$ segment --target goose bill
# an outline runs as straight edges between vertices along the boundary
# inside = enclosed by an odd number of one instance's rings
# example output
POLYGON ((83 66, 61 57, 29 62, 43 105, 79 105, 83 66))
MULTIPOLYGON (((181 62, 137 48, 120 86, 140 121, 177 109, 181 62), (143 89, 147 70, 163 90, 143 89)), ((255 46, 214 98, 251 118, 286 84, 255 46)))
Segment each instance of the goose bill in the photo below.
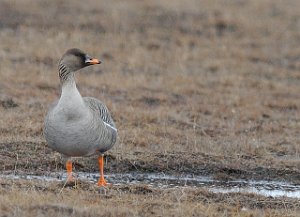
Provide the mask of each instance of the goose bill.
POLYGON ((85 62, 85 63, 90 65, 99 64, 101 63, 101 61, 95 58, 91 58, 93 59, 87 59, 85 62))

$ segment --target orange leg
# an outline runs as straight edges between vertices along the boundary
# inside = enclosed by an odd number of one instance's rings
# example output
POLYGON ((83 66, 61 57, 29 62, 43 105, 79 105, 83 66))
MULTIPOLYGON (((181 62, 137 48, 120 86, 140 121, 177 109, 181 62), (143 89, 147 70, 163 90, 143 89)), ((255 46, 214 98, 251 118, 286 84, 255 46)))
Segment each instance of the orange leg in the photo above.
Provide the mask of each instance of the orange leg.
POLYGON ((67 174, 67 182, 72 182, 73 181, 72 168, 72 161, 71 160, 67 160, 66 164, 67 174))
POLYGON ((104 166, 104 158, 103 154, 101 154, 98 159, 99 166, 100 172, 100 177, 98 181, 98 186, 106 186, 107 184, 107 183, 104 178, 104 174, 103 170, 104 166))

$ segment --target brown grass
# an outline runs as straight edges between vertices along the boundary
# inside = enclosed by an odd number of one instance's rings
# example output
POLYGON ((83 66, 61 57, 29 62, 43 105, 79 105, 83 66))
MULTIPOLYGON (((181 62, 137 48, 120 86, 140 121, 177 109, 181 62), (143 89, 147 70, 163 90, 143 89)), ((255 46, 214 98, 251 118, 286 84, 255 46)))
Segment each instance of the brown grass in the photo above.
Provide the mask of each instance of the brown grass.
POLYGON ((20 181, 10 181, 2 182, 0 201, 0 208, 3 215, 16 216, 123 216, 223 216, 297 216, 300 206, 298 201, 285 198, 277 199, 260 197, 250 194, 246 195, 234 194, 213 194, 203 189, 189 188, 158 189, 143 185, 127 186, 117 186, 107 189, 100 189, 88 183, 81 183, 75 188, 63 188, 61 184, 55 183, 48 184, 44 182, 20 181))
MULTIPOLYGON (((43 118, 49 104, 59 97, 59 82, 57 76, 57 62, 64 51, 71 47, 78 47, 103 60, 103 65, 84 69, 77 76, 79 88, 83 96, 94 96, 104 101, 112 112, 119 130, 118 144, 109 152, 107 172, 128 172, 133 170, 178 173, 210 174, 221 178, 223 173, 234 178, 277 179, 299 183, 300 123, 300 76, 299 45, 300 33, 299 0, 290 0, 286 2, 274 0, 230 1, 223 0, 215 1, 112 1, 35 1, 31 0, 17 1, 3 0, 0 4, 0 113, 0 170, 40 174, 50 170, 63 170, 63 161, 47 148, 42 132, 43 118)), ((74 216, 99 214, 102 208, 92 208, 91 212, 79 209, 80 214, 71 210, 84 201, 92 201, 96 205, 115 206, 118 200, 121 207, 112 212, 109 207, 105 214, 140 216, 144 206, 150 206, 148 215, 155 209, 154 215, 180 215, 184 214, 202 216, 271 216, 296 215, 292 210, 276 211, 277 207, 265 208, 253 207, 244 214, 239 210, 234 212, 235 206, 223 199, 219 201, 203 200, 199 203, 186 200, 178 206, 170 198, 172 194, 166 196, 166 202, 149 203, 149 198, 156 197, 151 193, 137 197, 126 192, 109 199, 80 189, 81 196, 72 204, 68 200, 78 194, 71 190, 64 196, 51 192, 43 196, 31 189, 19 191, 15 188, 1 196, 1 202, 12 216, 21 216, 20 207, 27 207, 26 215, 49 215, 66 211, 56 211, 61 206, 74 216), (156 208, 160 204, 171 209, 170 213, 156 208), (38 208, 48 200, 59 200, 49 204, 43 209, 38 208), (28 196, 32 199, 31 204, 24 200, 28 196), (54 204, 60 204, 58 208, 53 208, 54 204)), ((96 161, 92 158, 79 160, 82 171, 97 171, 96 161)), ((88 209, 95 205, 87 204, 88 209)))

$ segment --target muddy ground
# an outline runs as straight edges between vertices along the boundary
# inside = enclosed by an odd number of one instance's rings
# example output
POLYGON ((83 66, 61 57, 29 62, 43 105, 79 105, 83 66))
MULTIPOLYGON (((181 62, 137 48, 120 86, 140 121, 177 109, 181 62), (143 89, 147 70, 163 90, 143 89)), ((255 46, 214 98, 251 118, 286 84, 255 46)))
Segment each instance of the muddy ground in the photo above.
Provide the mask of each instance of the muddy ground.
MULTIPOLYGON (((299 0, 282 1, 273 0, 229 1, 224 0, 212 1, 115 1, 111 2, 91 0, 85 1, 15 1, 5 0, 0 3, 0 174, 30 174, 41 175, 64 170, 65 159, 48 148, 43 136, 43 119, 48 107, 60 94, 60 87, 57 75, 57 63, 62 54, 71 47, 77 47, 102 60, 103 65, 86 68, 76 75, 79 90, 83 96, 93 96, 105 102, 111 111, 118 128, 119 135, 117 145, 107 153, 105 170, 106 174, 135 172, 148 173, 207 175, 217 180, 273 180, 300 184, 300 100, 300 31, 299 0)), ((146 185, 118 185, 105 189, 98 189, 94 184, 81 181, 77 187, 64 187, 61 183, 32 180, 10 180, 2 178, 0 182, 0 216, 184 216, 299 216, 299 201, 291 198, 274 198, 240 193, 215 194, 204 188, 183 187, 179 188, 161 189, 146 185)), ((98 172, 97 155, 89 158, 74 159, 75 171, 98 172)))
MULTIPOLYGON (((283 168, 270 161, 249 156, 242 156, 238 159, 228 157, 208 155, 203 153, 187 153, 183 152, 167 153, 154 153, 132 152, 129 154, 111 153, 106 155, 106 161, 105 170, 110 173, 126 173, 131 172, 176 174, 174 175, 188 174, 209 176, 213 176, 217 180, 232 180, 236 179, 255 180, 262 180, 285 181, 296 184, 300 184, 300 174, 297 165, 287 165, 283 168)), ((0 146, 7 151, 2 154, 1 160, 3 171, 14 171, 14 173, 22 174, 42 175, 50 171, 55 172, 59 172, 65 170, 65 162, 66 158, 55 153, 50 149, 39 144, 31 144, 33 148, 31 152, 26 148, 26 154, 19 151, 23 148, 17 144, 9 146, 17 149, 7 150, 7 145, 0 146), (38 151, 39 156, 35 156, 38 151)), ((81 172, 98 172, 98 165, 97 156, 93 156, 88 158, 74 158, 74 166, 76 171, 81 172)))

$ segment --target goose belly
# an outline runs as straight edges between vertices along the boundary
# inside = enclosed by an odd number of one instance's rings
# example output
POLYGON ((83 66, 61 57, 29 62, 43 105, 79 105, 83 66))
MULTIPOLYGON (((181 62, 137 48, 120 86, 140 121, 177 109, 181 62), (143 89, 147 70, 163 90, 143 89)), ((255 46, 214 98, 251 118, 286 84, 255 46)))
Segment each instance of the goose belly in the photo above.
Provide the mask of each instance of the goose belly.
POLYGON ((94 153, 107 145, 101 138, 104 131, 100 129, 102 128, 93 122, 95 121, 87 119, 75 122, 51 122, 47 124, 47 128, 45 128, 44 134, 49 147, 65 155, 70 156, 86 156, 94 154, 94 153))

